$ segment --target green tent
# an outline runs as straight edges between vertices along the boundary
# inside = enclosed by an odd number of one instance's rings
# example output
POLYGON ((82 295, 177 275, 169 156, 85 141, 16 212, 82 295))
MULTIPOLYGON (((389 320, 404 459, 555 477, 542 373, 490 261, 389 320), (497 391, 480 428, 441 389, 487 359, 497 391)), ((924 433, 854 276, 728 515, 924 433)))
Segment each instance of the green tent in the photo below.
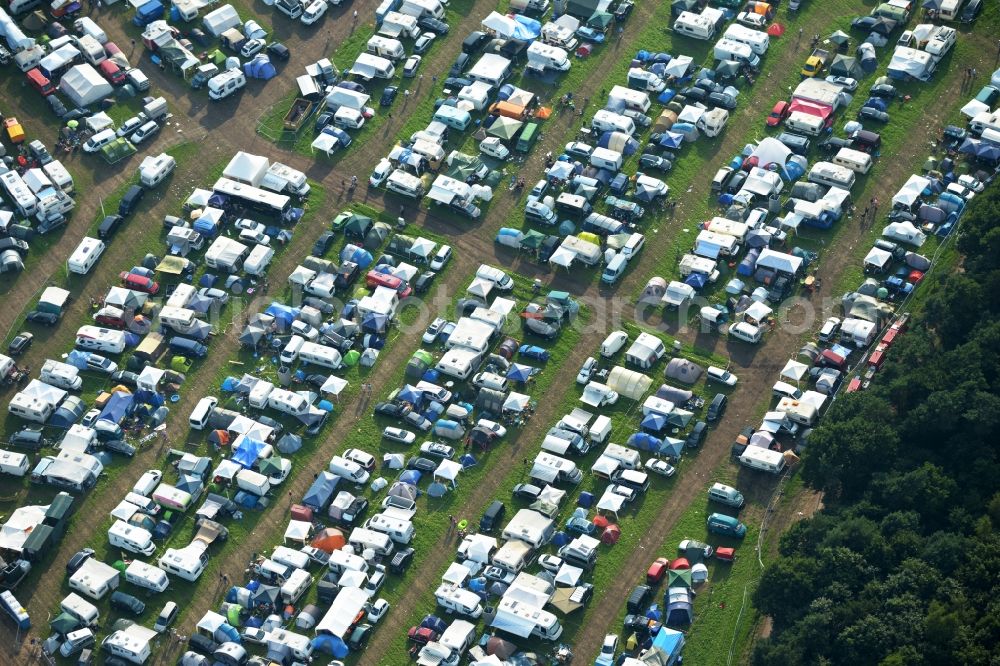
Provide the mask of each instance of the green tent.
POLYGON ((520 242, 520 248, 525 249, 536 250, 540 249, 545 238, 545 235, 538 231, 533 229, 526 232, 520 242))
POLYGON ((265 476, 270 476, 280 474, 281 470, 281 458, 277 456, 273 456, 265 459, 259 463, 258 468, 259 473, 265 476))
POLYGON ((112 566, 120 572, 125 572, 127 566, 123 560, 116 560, 112 566))
POLYGON ((352 349, 343 356, 343 360, 344 364, 348 367, 354 367, 358 362, 360 358, 360 353, 356 350, 352 349))
POLYGON ((242 607, 236 604, 232 604, 227 609, 226 615, 227 617, 227 622, 234 627, 239 627, 241 624, 241 616, 243 609, 242 607))
POLYGON ((209 60, 213 63, 221 67, 223 66, 226 60, 226 56, 220 49, 216 49, 209 54, 209 60))
POLYGON ((517 135, 524 123, 521 121, 503 116, 498 116, 496 120, 487 128, 486 133, 490 136, 498 137, 503 140, 510 140, 517 135))
POLYGON ((691 573, 690 569, 673 569, 668 571, 668 588, 677 587, 685 587, 692 588, 691 573))
POLYGON ((350 235, 358 237, 364 237, 372 226, 373 222, 372 218, 357 214, 352 213, 343 225, 343 230, 346 235, 350 235))
POLYGON ((126 138, 118 138, 100 149, 102 155, 109 164, 113 164, 134 154, 138 151, 126 138))
POLYGON ((612 14, 605 12, 596 12, 591 16, 587 22, 587 26, 594 29, 602 31, 606 31, 614 20, 614 18, 612 14))
POLYGON ((431 365, 433 362, 433 356, 428 352, 421 349, 414 352, 413 356, 428 365, 431 365))
POLYGON ((82 624, 76 617, 66 612, 62 612, 53 619, 50 623, 50 627, 54 632, 63 636, 77 629, 82 624))

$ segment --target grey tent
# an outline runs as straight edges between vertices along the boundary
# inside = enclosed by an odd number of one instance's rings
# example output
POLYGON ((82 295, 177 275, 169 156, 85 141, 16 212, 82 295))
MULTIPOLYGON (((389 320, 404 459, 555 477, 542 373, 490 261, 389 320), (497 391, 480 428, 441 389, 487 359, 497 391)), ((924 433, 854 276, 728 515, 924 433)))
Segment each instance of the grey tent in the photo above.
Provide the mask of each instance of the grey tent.
POLYGON ((676 405, 684 404, 692 398, 693 394, 691 391, 670 386, 666 384, 662 384, 656 392, 656 397, 673 403, 676 405))
POLYGON ((699 4, 698 0, 672 0, 671 5, 671 12, 676 16, 685 11, 695 11, 699 4))
POLYGON ((672 379, 688 384, 692 384, 696 382, 703 372, 702 368, 694 362, 681 358, 673 358, 669 362, 665 371, 666 377, 672 379))
POLYGON ((302 439, 299 435, 291 433, 286 433, 277 441, 276 446, 279 452, 286 454, 291 454, 296 452, 302 448, 302 439))
POLYGON ((839 46, 845 44, 850 40, 849 35, 840 30, 837 30, 829 36, 829 40, 835 44, 839 46))
POLYGON ((487 388, 483 388, 478 393, 475 406, 478 411, 486 412, 490 412, 494 414, 501 414, 506 397, 502 392, 487 388))
POLYGON ((911 268, 921 271, 927 271, 930 267, 931 263, 930 260, 922 255, 912 252, 907 252, 905 256, 905 263, 911 268))
POLYGON ((413 485, 401 482, 395 482, 389 489, 387 494, 390 496, 399 497, 412 500, 415 500, 419 494, 419 490, 413 485))
POLYGON ((719 78, 734 78, 739 75, 742 66, 740 62, 731 60, 723 60, 718 63, 715 72, 719 78))
POLYGON ((302 503, 316 511, 323 511, 329 503, 340 478, 325 470, 320 472, 304 496, 302 503))
POLYGON ((839 54, 835 56, 830 68, 830 73, 835 76, 843 76, 858 79, 864 76, 864 72, 856 58, 849 56, 839 54))
POLYGON ((381 246, 390 233, 391 229, 388 225, 382 222, 376 222, 367 233, 364 240, 365 248, 373 250, 381 246))
POLYGON ((442 497, 448 492, 448 488, 444 484, 437 482, 435 482, 430 484, 427 490, 428 497, 438 498, 442 497))

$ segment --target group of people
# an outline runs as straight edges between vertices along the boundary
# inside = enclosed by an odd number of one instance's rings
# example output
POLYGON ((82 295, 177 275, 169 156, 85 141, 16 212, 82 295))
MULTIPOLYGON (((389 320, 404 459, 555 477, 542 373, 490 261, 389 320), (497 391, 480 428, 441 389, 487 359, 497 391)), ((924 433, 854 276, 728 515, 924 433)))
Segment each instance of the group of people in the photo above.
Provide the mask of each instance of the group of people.
POLYGON ((876 218, 879 205, 878 198, 873 196, 865 207, 859 218, 859 225, 863 228, 872 225, 876 218))

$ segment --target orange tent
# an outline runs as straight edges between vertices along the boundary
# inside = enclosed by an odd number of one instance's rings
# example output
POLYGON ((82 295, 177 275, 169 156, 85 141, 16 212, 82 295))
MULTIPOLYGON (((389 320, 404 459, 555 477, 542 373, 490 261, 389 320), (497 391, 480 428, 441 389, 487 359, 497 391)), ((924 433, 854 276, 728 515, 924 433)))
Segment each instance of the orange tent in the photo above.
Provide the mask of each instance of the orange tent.
POLYGON ((335 550, 341 549, 346 543, 346 539, 343 533, 339 529, 333 528, 325 528, 317 533, 312 540, 311 545, 327 553, 331 553, 335 550))

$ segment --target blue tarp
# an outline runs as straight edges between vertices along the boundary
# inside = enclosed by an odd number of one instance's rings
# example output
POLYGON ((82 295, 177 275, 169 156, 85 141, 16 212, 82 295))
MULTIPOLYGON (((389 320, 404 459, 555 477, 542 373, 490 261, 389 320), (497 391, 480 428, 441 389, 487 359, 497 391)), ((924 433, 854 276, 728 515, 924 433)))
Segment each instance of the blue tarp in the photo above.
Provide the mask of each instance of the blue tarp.
POLYGON ((515 39, 528 42, 538 38, 541 32, 541 25, 539 21, 520 14, 515 14, 513 18, 517 25, 512 36, 515 39))
POLYGON ((471 467, 477 464, 477 460, 470 454, 464 454, 459 460, 460 464, 466 469, 471 467))
POLYGON ((132 409, 134 402, 134 397, 128 393, 119 391, 112 394, 105 405, 98 419, 108 421, 119 425, 125 417, 129 414, 132 409))
POLYGON ((325 470, 320 472, 303 498, 302 504, 317 511, 322 511, 330 501, 340 478, 325 470))
POLYGON ((415 486, 418 485, 422 475, 418 470, 406 470, 399 476, 399 481, 415 486))
POLYGON ((261 451, 265 448, 266 444, 258 440, 255 440, 245 436, 238 447, 233 451, 232 460, 246 468, 250 468, 255 465, 259 457, 261 451))
POLYGON ((668 104, 676 95, 676 92, 670 88, 666 88, 658 95, 657 100, 660 103, 664 105, 668 104))
POLYGON ((193 229, 200 234, 208 238, 214 238, 218 233, 218 225, 215 221, 208 217, 202 217, 194 222, 193 229))
POLYGON ((240 380, 232 376, 230 376, 225 378, 221 384, 220 389, 225 392, 234 392, 237 388, 239 386, 240 380))
POLYGON ((340 660, 349 654, 349 649, 342 639, 336 636, 325 634, 321 634, 312 639, 311 644, 314 650, 327 653, 340 660))
POLYGON ((663 133, 658 142, 660 146, 672 149, 680 148, 685 137, 681 134, 670 131, 667 131, 663 133))

